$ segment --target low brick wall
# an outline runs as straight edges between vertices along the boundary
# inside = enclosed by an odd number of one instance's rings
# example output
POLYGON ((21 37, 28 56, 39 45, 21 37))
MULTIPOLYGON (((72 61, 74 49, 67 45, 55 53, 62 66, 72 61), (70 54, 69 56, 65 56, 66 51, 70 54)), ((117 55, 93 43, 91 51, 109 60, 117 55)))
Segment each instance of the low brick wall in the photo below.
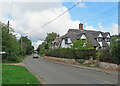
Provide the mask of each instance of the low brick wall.
POLYGON ((106 69, 113 70, 118 70, 116 71, 120 70, 119 65, 113 63, 105 62, 99 62, 99 67, 106 69))
POLYGON ((42 58, 49 60, 58 62, 70 64, 80 64, 74 60, 76 59, 71 59, 59 58, 53 57, 45 56, 42 58))
MULTIPOLYGON (((70 59, 60 58, 53 57, 45 56, 42 58, 49 60, 58 62, 70 64, 74 64, 78 65, 81 64, 74 59, 70 59)), ((112 70, 118 71, 119 70, 120 72, 120 67, 116 64, 111 63, 107 62, 99 62, 99 64, 98 64, 100 68, 112 70)), ((95 62, 96 63, 98 61, 94 60, 92 62, 91 58, 90 60, 84 60, 86 61, 82 64, 92 63, 95 62)))

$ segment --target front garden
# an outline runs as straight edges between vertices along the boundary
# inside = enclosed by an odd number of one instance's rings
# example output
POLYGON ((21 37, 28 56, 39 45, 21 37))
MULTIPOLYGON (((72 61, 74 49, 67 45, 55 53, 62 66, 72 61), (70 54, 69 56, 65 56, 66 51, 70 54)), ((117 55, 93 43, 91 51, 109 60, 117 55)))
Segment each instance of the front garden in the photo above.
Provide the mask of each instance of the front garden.
POLYGON ((98 66, 99 62, 102 62, 100 63, 104 62, 108 63, 115 64, 119 65, 120 63, 120 51, 119 44, 120 46, 120 41, 117 41, 118 38, 119 40, 119 36, 113 36, 111 40, 111 45, 107 47, 104 49, 100 49, 96 50, 89 45, 91 44, 87 44, 87 46, 85 47, 77 46, 80 44, 82 45, 83 42, 81 41, 77 41, 72 44, 74 45, 70 47, 72 48, 66 48, 50 49, 46 49, 45 52, 45 56, 55 57, 58 58, 73 59, 74 59, 81 64, 88 63, 87 67, 88 66, 93 65, 95 63, 94 67, 95 66, 98 66), (93 61, 92 63, 86 62, 87 61, 91 59, 92 57, 93 61))

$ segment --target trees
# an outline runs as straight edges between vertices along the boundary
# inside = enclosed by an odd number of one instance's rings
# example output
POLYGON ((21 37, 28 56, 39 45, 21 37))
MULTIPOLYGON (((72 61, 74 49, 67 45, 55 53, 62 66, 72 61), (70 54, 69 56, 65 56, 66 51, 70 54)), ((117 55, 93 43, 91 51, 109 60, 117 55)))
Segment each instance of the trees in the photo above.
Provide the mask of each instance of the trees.
POLYGON ((99 50, 100 54, 99 56, 99 60, 105 62, 109 62, 117 64, 120 64, 120 47, 119 49, 120 43, 120 35, 116 36, 118 35, 114 36, 113 35, 111 39, 111 43, 110 47, 105 48, 107 49, 103 49, 99 50))
POLYGON ((19 53, 19 43, 18 43, 16 38, 15 35, 12 35, 12 32, 8 32, 8 29, 6 25, 2 26, 4 25, 1 25, 1 30, 0 30, 2 33, 2 51, 5 51, 7 53, 2 56, 4 60, 5 59, 12 61, 17 61, 17 56, 19 53))
POLYGON ((40 50, 37 52, 41 55, 44 55, 45 51, 45 48, 46 42, 43 42, 42 44, 38 46, 37 50, 40 50))
POLYGON ((23 37, 25 36, 22 36, 19 41, 20 46, 20 50, 22 55, 27 54, 28 55, 33 53, 34 49, 34 47, 32 45, 31 39, 30 41, 27 36, 23 37))
POLYGON ((8 62, 19 62, 18 57, 23 56, 27 54, 28 55, 32 53, 34 48, 33 49, 32 42, 26 37, 22 37, 22 49, 21 46, 21 41, 20 43, 21 39, 19 40, 17 39, 15 35, 13 35, 14 31, 12 28, 8 28, 8 26, 4 24, 0 23, 0 36, 1 36, 0 40, 0 44, 2 44, 0 47, 2 47, 2 51, 6 52, 6 53, 2 55, 2 57, 3 61, 8 62), (2 37, 2 41, 1 39, 2 37))
POLYGON ((47 35, 45 39, 46 43, 47 42, 49 48, 50 46, 53 40, 54 41, 57 35, 59 38, 59 34, 53 32, 51 33, 47 33, 47 35))
POLYGON ((113 36, 111 40, 112 42, 111 46, 110 44, 111 52, 112 57, 118 57, 120 60, 120 46, 119 48, 120 44, 120 35, 116 36, 113 36))
POLYGON ((93 49, 93 48, 90 43, 88 39, 84 40, 80 39, 81 40, 78 40, 72 43, 74 44, 70 46, 72 47, 70 48, 77 49, 82 49, 80 50, 85 49, 93 49))
POLYGON ((40 55, 43 55, 45 53, 45 49, 49 49, 50 45, 51 45, 52 41, 54 41, 57 35, 59 38, 59 34, 53 32, 51 33, 47 33, 47 35, 44 42, 40 45, 38 46, 37 50, 38 50, 40 55))

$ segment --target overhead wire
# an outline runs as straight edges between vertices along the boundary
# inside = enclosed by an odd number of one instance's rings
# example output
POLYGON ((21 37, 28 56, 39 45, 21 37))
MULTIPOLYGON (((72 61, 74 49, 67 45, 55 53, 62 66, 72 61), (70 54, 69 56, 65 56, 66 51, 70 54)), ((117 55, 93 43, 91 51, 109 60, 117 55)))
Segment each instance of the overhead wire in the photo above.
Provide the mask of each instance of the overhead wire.
POLYGON ((43 25, 38 28, 33 30, 34 31, 31 31, 28 33, 25 34, 27 35, 36 31, 44 27, 54 21, 60 17, 73 8, 79 4, 81 2, 79 2, 77 3, 71 7, 67 10, 62 13, 53 19, 43 25))

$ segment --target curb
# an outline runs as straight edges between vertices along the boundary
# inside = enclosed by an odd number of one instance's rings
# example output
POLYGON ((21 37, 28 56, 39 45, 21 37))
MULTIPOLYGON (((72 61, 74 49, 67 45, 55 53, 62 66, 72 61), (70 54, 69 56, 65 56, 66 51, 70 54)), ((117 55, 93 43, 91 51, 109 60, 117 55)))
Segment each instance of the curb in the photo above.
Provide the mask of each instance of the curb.
MULTIPOLYGON (((116 73, 112 73, 109 71, 103 70, 96 68, 85 67, 83 66, 71 65, 78 68, 79 68, 91 70, 101 72, 113 75, 120 76, 119 72, 118 74, 116 73)), ((116 70, 116 72, 117 72, 117 71, 116 70)))
POLYGON ((113 73, 104 69, 94 68, 90 67, 82 66, 71 64, 64 63, 51 60, 47 59, 43 57, 44 60, 51 61, 52 62, 61 64, 66 65, 72 66, 78 68, 86 69, 95 71, 102 72, 108 74, 119 76, 120 76, 119 71, 112 71, 117 73, 113 73))
POLYGON ((38 76, 28 68, 29 67, 23 66, 30 71, 40 82, 40 84, 48 84, 39 76, 38 76))

